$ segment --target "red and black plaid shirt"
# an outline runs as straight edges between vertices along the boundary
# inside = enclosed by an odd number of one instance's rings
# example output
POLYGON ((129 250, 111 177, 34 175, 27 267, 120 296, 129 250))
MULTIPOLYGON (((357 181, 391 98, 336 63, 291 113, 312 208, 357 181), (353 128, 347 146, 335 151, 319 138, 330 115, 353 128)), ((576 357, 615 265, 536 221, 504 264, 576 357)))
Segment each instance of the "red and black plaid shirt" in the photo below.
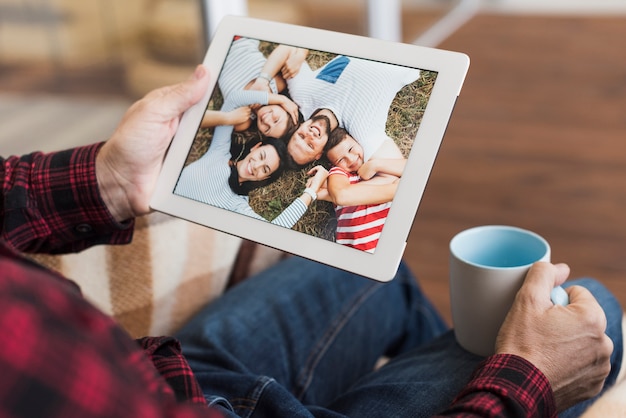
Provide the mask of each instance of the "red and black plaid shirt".
MULTIPOLYGON (((221 417, 220 413, 207 407, 202 392, 181 352, 178 342, 168 337, 150 338, 134 341, 111 319, 84 300, 73 283, 19 255, 16 251, 58 253, 75 252, 96 244, 122 244, 131 241, 133 223, 119 224, 112 219, 99 194, 95 174, 95 157, 101 144, 50 154, 37 153, 19 158, 0 159, 1 186, 0 219, 2 226, 0 252, 0 384, 0 417, 98 418, 105 417, 221 417)), ((529 363, 517 357, 500 355, 488 358, 444 416, 555 416, 553 395, 545 377, 529 363)))

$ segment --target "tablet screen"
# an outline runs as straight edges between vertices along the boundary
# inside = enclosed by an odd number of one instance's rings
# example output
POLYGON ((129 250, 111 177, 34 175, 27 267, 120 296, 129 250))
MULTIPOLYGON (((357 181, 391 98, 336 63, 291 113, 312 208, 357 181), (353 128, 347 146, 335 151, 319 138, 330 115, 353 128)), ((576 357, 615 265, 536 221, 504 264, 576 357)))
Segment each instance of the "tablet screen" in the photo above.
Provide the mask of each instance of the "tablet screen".
POLYGON ((437 72, 261 40, 236 35, 231 44, 217 82, 174 189, 174 194, 219 208, 269 221, 305 234, 373 254, 393 204, 393 199, 412 148, 437 77, 437 72), (303 211, 292 203, 302 196, 307 184, 320 166, 329 173, 325 185, 306 192, 318 198, 303 211), (296 104, 298 111, 297 122, 289 112, 289 107, 268 103, 266 87, 296 104), (290 60, 296 67, 272 74, 264 70, 269 60, 274 60, 278 69, 290 60))

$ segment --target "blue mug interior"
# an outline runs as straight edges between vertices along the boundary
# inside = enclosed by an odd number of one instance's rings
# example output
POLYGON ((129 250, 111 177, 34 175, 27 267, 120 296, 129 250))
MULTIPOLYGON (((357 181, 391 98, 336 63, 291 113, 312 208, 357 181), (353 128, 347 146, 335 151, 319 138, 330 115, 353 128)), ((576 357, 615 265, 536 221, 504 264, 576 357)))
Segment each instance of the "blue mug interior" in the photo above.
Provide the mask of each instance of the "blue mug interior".
POLYGON ((511 268, 529 265, 543 258, 549 251, 549 245, 542 237, 532 232, 514 227, 498 226, 487 226, 470 229, 462 232, 453 238, 450 245, 451 252, 458 258, 468 263, 487 268, 511 268))

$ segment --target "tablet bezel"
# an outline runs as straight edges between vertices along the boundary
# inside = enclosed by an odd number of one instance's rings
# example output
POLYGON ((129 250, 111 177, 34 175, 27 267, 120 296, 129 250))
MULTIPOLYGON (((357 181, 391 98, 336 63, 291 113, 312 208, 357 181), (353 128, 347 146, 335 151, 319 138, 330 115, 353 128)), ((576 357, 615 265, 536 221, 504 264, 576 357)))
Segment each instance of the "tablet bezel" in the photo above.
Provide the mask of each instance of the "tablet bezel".
POLYGON ((317 29, 244 17, 227 16, 223 19, 215 33, 203 62, 212 76, 210 85, 203 99, 184 114, 164 162, 151 203, 153 209, 230 234, 383 282, 392 280, 401 260, 410 230, 451 115, 469 66, 469 57, 462 53, 386 41, 317 29), (197 132, 202 117, 215 88, 220 70, 235 36, 239 36, 362 58, 437 72, 437 77, 382 233, 374 253, 369 253, 259 220, 177 195, 173 192, 197 132))

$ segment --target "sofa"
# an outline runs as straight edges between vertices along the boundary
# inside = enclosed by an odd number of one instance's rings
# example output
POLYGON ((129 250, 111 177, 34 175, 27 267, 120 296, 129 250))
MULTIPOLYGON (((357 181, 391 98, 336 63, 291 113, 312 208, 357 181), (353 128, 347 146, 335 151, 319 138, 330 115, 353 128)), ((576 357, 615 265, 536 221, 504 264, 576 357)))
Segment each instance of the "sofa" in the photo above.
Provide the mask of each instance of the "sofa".
POLYGON ((286 255, 282 252, 154 211, 154 213, 137 219, 133 240, 130 244, 119 246, 96 246, 79 253, 59 256, 43 255, 32 256, 39 262, 73 280, 80 286, 85 297, 100 309, 115 318, 128 333, 135 338, 146 336, 172 335, 205 304, 245 278, 268 267, 286 255))

